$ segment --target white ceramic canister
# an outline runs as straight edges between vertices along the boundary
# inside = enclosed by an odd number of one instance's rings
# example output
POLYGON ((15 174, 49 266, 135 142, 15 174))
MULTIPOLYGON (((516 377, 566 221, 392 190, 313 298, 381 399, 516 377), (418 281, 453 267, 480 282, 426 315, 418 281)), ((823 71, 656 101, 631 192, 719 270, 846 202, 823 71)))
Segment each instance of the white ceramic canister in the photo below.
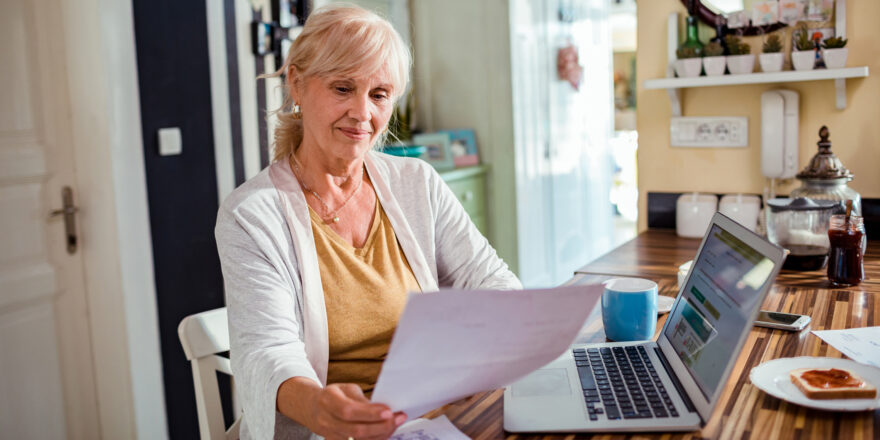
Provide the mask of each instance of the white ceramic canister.
POLYGON ((760 197, 754 195, 734 194, 722 196, 718 211, 751 230, 755 232, 761 207, 760 197))
POLYGON ((692 238, 700 238, 704 236, 706 230, 711 223, 712 218, 717 209, 718 200, 716 196, 711 194, 701 194, 696 192, 683 194, 678 197, 676 207, 676 231, 678 236, 692 238))

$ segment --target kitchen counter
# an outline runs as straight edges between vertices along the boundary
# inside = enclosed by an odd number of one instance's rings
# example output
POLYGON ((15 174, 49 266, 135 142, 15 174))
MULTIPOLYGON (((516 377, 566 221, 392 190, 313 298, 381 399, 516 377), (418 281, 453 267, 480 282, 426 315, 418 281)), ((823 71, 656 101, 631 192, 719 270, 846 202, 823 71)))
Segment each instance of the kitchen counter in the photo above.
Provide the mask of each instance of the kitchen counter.
MULTIPOLYGON (((847 413, 815 410, 793 405, 764 393, 749 382, 748 376, 752 368, 771 359, 800 356, 843 357, 840 353, 809 332, 815 330, 880 326, 880 241, 870 241, 865 259, 866 281, 857 287, 837 288, 831 287, 823 272, 781 272, 761 309, 809 315, 812 319, 811 325, 799 333, 755 327, 750 333, 714 413, 706 426, 700 431, 670 434, 638 434, 516 435, 503 432, 503 389, 483 392, 431 412, 426 418, 445 414, 462 432, 475 439, 561 439, 586 438, 605 439, 640 438, 685 439, 709 438, 802 439, 812 438, 869 439, 880 437, 880 410, 847 413)), ((597 283, 617 276, 633 276, 651 279, 658 283, 660 294, 674 297, 678 294, 677 279, 678 265, 694 258, 701 240, 680 238, 669 230, 648 230, 605 255, 582 267, 567 284, 597 283)), ((583 343, 605 341, 600 309, 596 308, 576 341, 583 343)), ((665 323, 667 314, 658 320, 657 333, 665 323)))

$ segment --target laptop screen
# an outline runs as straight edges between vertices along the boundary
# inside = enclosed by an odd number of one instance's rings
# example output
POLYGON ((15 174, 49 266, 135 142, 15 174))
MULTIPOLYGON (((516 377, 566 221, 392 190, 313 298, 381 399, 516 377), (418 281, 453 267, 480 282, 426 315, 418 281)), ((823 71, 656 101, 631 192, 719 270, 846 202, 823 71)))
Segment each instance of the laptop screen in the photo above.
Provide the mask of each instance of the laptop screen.
POLYGON ((720 385, 721 377, 732 357, 738 354, 735 349, 743 331, 751 327, 750 314, 765 284, 770 282, 774 267, 774 262, 714 223, 702 249, 692 268, 692 273, 665 327, 664 334, 707 400, 711 400, 720 385))

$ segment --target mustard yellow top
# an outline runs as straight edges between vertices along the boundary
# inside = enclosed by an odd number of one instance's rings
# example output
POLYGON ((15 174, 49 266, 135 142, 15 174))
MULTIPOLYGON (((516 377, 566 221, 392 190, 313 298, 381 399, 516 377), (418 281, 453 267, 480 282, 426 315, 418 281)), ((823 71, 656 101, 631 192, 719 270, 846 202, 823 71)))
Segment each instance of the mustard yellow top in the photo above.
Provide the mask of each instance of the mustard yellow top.
POLYGON ((362 248, 353 247, 322 221, 313 210, 309 208, 324 293, 329 333, 329 363, 327 383, 356 383, 368 396, 373 390, 395 329, 406 302, 408 292, 421 290, 401 248, 387 216, 377 200, 375 213, 367 240, 362 248))

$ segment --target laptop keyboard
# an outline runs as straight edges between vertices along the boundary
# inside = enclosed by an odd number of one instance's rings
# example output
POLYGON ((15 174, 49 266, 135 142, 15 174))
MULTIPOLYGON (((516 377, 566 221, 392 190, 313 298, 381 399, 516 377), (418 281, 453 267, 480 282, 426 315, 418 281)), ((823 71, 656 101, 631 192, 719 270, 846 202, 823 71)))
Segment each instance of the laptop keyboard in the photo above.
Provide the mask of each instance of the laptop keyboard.
POLYGON ((573 351, 590 420, 598 420, 599 415, 604 414, 609 420, 628 419, 678 417, 678 413, 650 359, 643 346, 573 349, 573 351))

